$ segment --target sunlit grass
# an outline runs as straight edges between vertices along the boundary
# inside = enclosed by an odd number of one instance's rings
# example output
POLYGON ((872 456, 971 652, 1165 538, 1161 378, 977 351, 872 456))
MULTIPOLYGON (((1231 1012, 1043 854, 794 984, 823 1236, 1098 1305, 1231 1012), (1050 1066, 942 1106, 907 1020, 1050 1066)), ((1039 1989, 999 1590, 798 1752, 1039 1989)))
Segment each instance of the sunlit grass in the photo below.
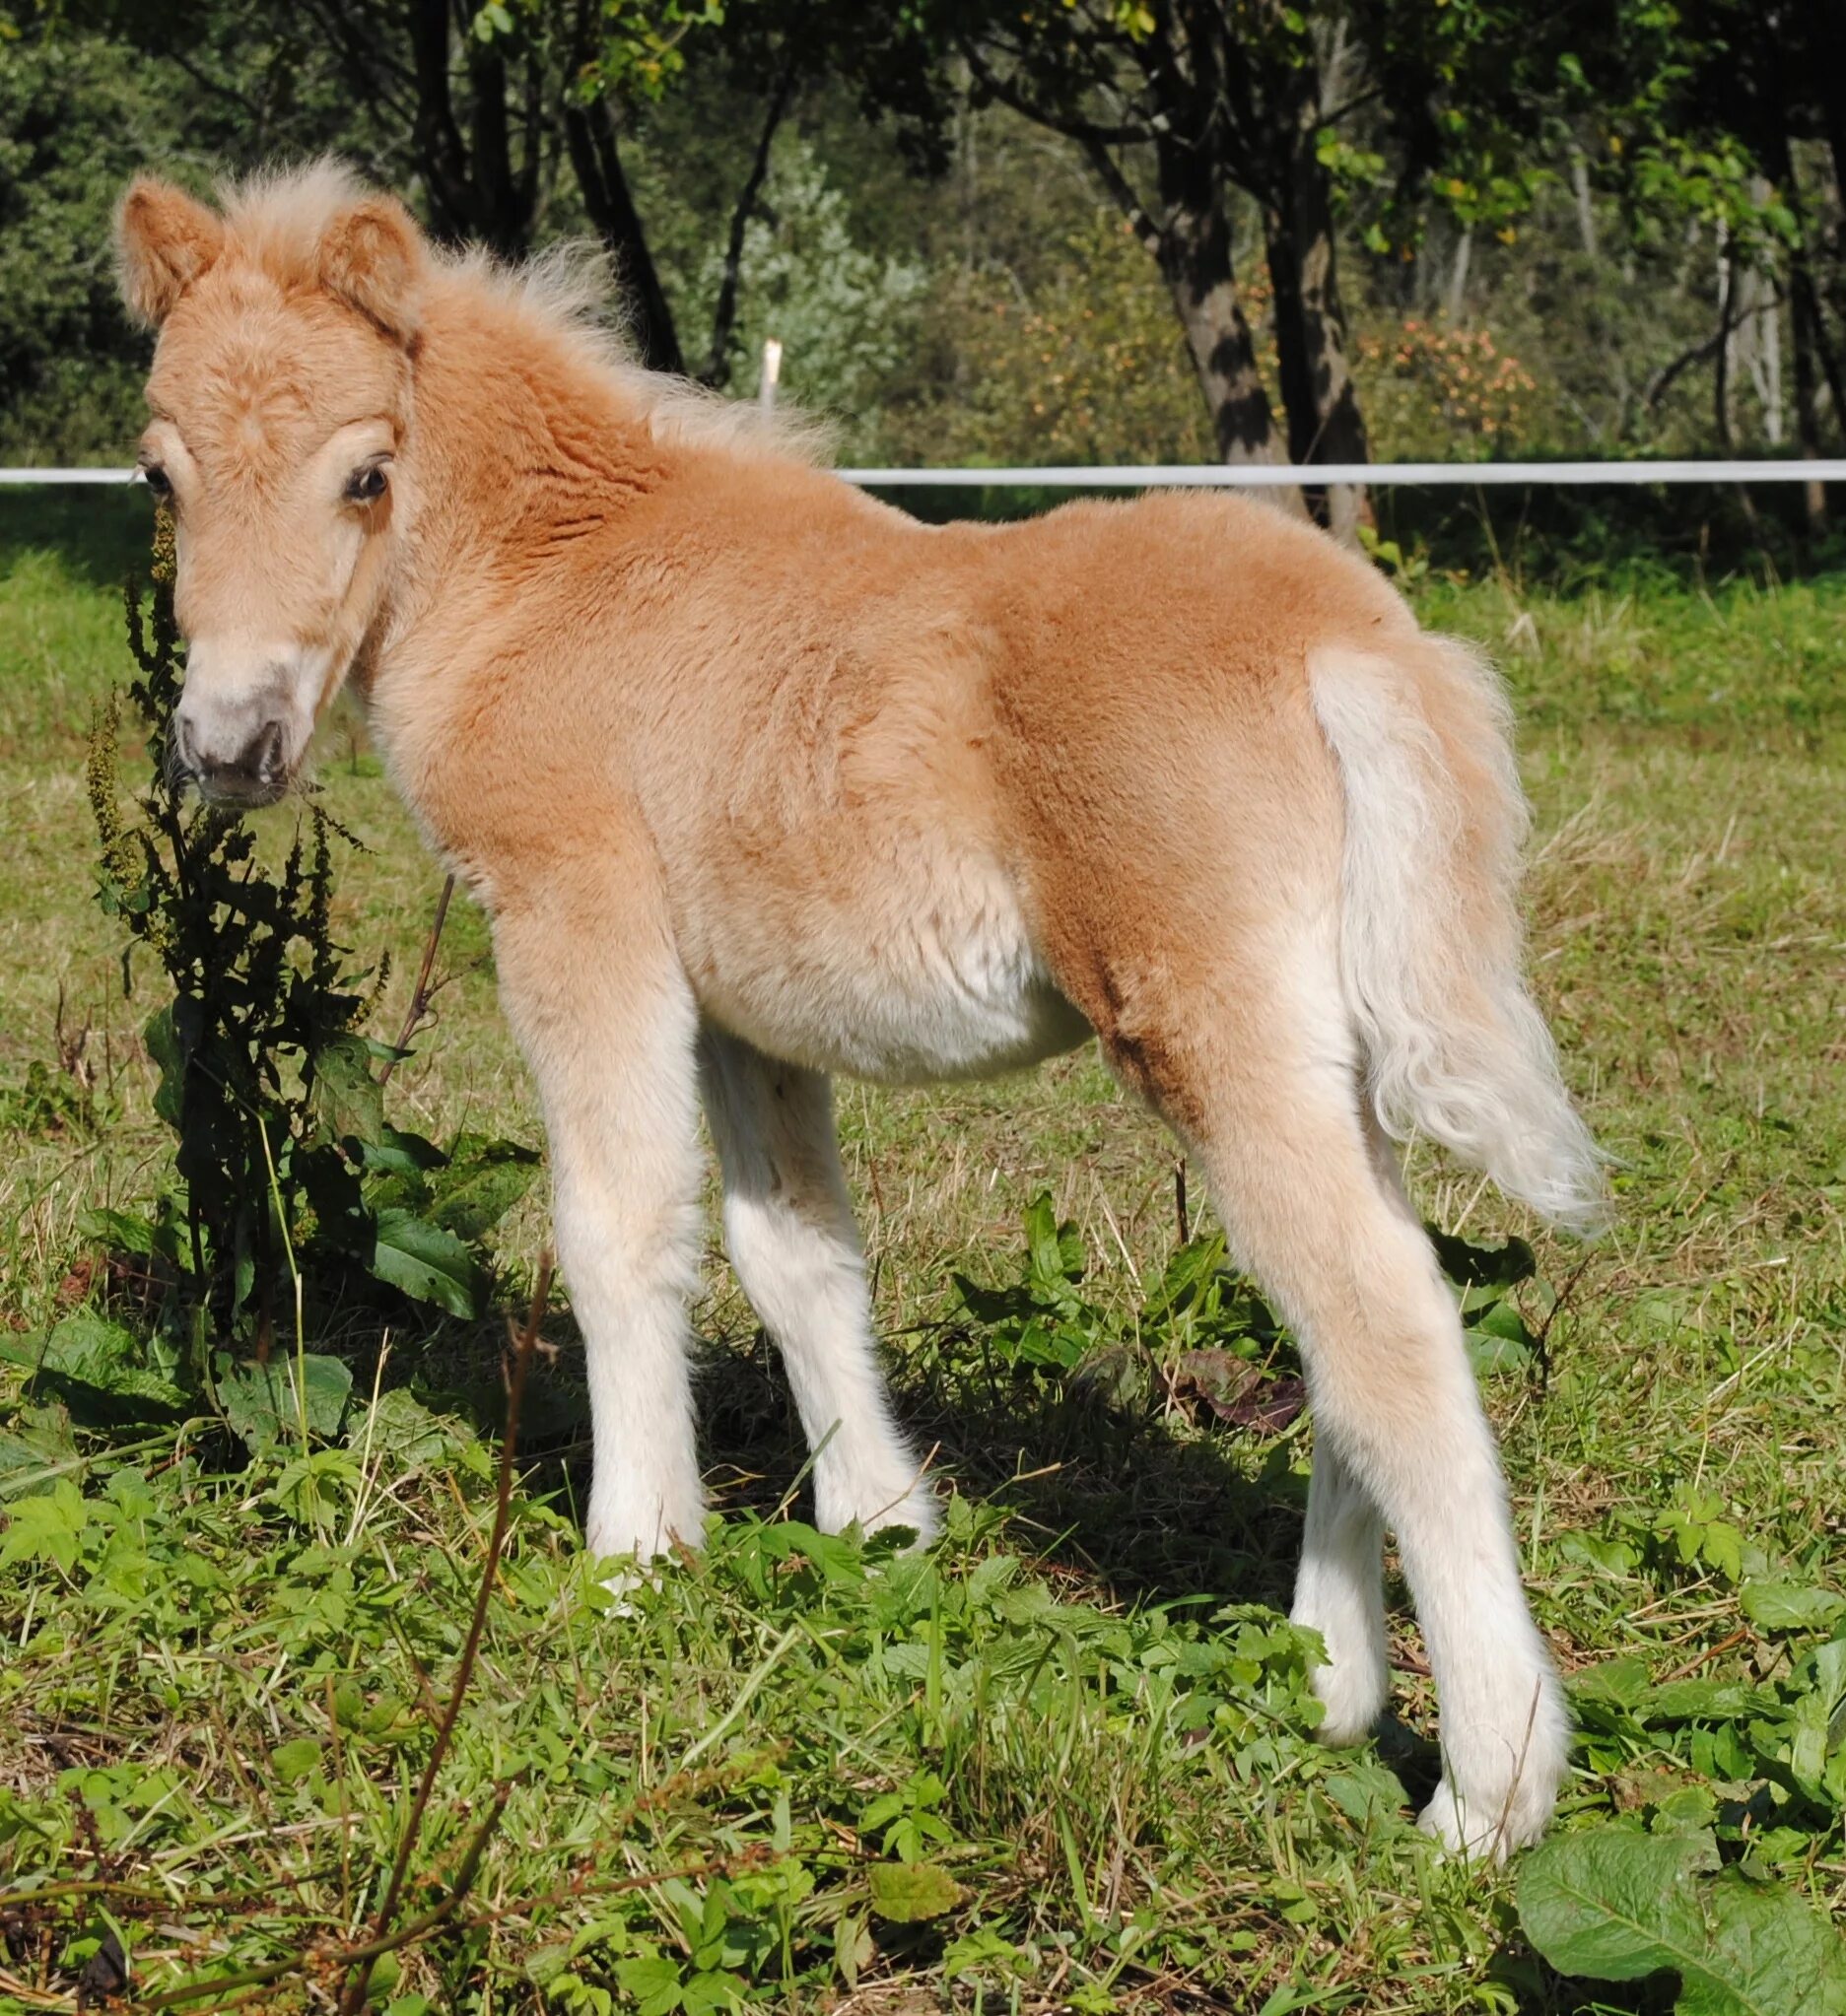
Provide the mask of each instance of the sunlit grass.
MULTIPOLYGON (((1304 1423, 1265 1439, 996 1372, 949 1284, 1018 1278, 1022 1212, 1041 1188, 1082 1232, 1098 1336, 1132 1319, 1176 1243, 1172 1148, 1086 1052, 1027 1079, 929 1094, 841 1090, 848 1158, 906 1405, 963 1493, 932 1567, 832 1551, 774 1517, 800 1464, 785 1386, 715 1248, 696 1319, 708 1343, 708 1452, 724 1523, 707 1555, 615 1614, 577 1549, 581 1400, 569 1343, 533 1401, 531 1472, 464 1718, 417 1860, 416 1908, 435 1901, 496 1784, 509 1800, 466 1908, 382 1985, 437 2011, 760 2006, 1396 2010, 1662 2008, 1661 1991, 1561 1985, 1518 1941, 1508 1881, 1443 1866, 1408 1830, 1405 1794, 1434 1778, 1430 1692, 1407 1610, 1395 1607, 1399 1717, 1375 1750, 1334 1758, 1309 1741, 1300 1649, 1265 1611, 1213 1623, 1226 1604, 1285 1602, 1311 1443, 1304 1423), (877 1915, 873 1864, 937 1864, 959 1889, 953 1907, 912 1925, 877 1915)), ((1550 1370, 1491 1380, 1537 1609, 1567 1670, 1778 1684, 1813 1635, 1753 1619, 1748 1587, 1839 1585, 1846 1363, 1846 577, 1768 585, 1426 583, 1424 613, 1494 647, 1520 700, 1537 833, 1534 975, 1615 1176, 1620 1221, 1591 1249, 1535 1236, 1540 1281, 1521 1291, 1550 1370)), ((308 1492, 281 1453, 222 1475, 223 1445, 201 1432, 69 1477, 70 1537, 0 1574, 0 1893, 42 1872, 128 1887, 52 1916, 54 1951, 0 1941, 0 2009, 67 2005, 84 1943, 117 1922, 159 1984, 289 1952, 363 1925, 467 1616, 489 1507, 498 1337, 411 1326, 390 1337, 383 1384, 412 1383, 452 1425, 356 1439, 308 1492)), ((34 533, 10 518, 0 611, 0 1322, 24 1333, 105 1293, 78 1228, 84 1208, 148 1195, 167 1150, 137 1031, 154 1003, 95 905, 81 765, 89 706, 123 667, 115 578, 130 536, 89 539, 64 511, 34 533), (57 1071, 59 997, 67 1050, 87 1022, 80 1087, 57 1071)), ((459 904, 444 943, 438 1024, 391 1087, 406 1121, 441 1139, 465 1126, 537 1140, 528 1085, 497 1015, 481 916, 459 904)), ((369 848, 342 869, 338 931, 361 965, 395 956, 379 1029, 394 1034, 439 881, 355 726, 334 726, 320 768, 328 805, 369 848)), ((1694 1740, 1597 1709, 1565 1816, 1675 1814, 1675 1797, 1748 1794, 1694 1740)), ((1846 1886, 1840 1824, 1764 1809, 1759 1866, 1837 1907, 1846 1886)), ((1418 1158, 1424 1207, 1480 1240, 1533 1229, 1490 1190, 1418 1158)), ((502 1228, 508 1275, 525 1279, 546 1235, 540 1199, 502 1228)), ((263 2008, 328 2007, 311 1969, 264 1989, 263 2008)), ((343 1334, 367 1393, 383 1339, 343 1334)))

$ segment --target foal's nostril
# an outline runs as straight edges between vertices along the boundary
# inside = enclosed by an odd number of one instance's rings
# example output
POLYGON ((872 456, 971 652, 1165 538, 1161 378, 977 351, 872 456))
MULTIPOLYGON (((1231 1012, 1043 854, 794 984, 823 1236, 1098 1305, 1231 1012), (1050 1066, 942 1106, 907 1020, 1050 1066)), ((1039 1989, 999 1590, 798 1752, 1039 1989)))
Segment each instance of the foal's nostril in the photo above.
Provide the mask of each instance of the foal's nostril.
POLYGON ((244 758, 242 766, 263 782, 272 783, 279 780, 283 766, 284 727, 280 720, 272 723, 258 735, 244 758))

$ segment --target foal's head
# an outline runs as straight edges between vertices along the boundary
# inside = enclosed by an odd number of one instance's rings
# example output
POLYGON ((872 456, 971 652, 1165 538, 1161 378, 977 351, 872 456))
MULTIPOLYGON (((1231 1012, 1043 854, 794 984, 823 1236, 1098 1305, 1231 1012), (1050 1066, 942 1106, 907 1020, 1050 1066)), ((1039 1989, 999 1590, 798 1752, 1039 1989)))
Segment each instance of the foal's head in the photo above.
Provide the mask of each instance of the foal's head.
POLYGON ((337 170, 323 168, 242 193, 222 214, 158 181, 137 179, 119 207, 117 240, 124 296, 132 311, 160 334, 146 395, 151 416, 138 458, 149 485, 171 503, 176 529, 175 616, 190 644, 173 747, 207 797, 253 805, 279 797, 303 760, 318 713, 339 687, 379 608, 394 524, 403 523, 392 464, 411 419, 411 361, 426 252, 413 221, 393 199, 364 192, 337 170))

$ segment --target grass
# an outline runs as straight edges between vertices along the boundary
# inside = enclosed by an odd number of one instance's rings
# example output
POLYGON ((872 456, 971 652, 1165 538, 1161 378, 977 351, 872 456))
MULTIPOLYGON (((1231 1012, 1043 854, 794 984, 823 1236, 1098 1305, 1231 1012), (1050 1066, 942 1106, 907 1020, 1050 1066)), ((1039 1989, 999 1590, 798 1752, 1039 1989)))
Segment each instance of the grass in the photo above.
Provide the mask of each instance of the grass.
MULTIPOLYGON (((943 1546, 920 1560, 808 1531, 787 1391, 714 1248, 701 1301, 709 1467, 722 1516, 706 1551, 617 1611, 579 1552, 583 1402, 562 1305, 528 1397, 522 1479, 451 1750, 442 1762, 395 1923, 437 1918, 376 1965, 374 2005, 416 2011, 674 2009, 1595 2011, 1671 2009, 1674 1980, 1568 1980, 1535 1951, 1536 1884, 1441 1862, 1407 1822, 1435 1776, 1431 1694, 1401 1588, 1394 1606, 1398 1713, 1373 1748, 1334 1755, 1312 1743, 1307 1646, 1283 1624, 1311 1447, 1305 1420, 1221 1423, 1171 1375, 1188 1348, 1286 1354, 1245 1321, 1162 1292, 1177 1241, 1172 1149, 1085 1053, 1025 1080, 925 1094, 842 1090, 843 1130, 904 1404, 957 1485, 943 1546), (1021 1224, 1041 1190, 1073 1231, 1056 1262, 1026 1263, 1021 1224), (1035 1312, 1076 1366, 1020 1351, 1035 1312)), ((1838 1675, 1846 1254, 1846 581, 1593 579, 1562 593, 1505 575, 1418 584, 1426 617, 1493 645, 1516 688, 1539 831, 1533 893, 1536 978, 1617 1179, 1621 1222, 1593 1248, 1539 1237, 1493 1192, 1418 1158, 1425 1208, 1475 1241, 1533 1235, 1538 1272, 1512 1295, 1540 1359, 1513 1350, 1489 1379, 1538 1614, 1572 1678, 1581 1731, 1563 1837, 1721 1854, 1752 1909, 1846 1903, 1838 1675)), ((0 2011, 99 2003, 128 1953, 137 2007, 212 1980, 190 2008, 331 2009, 346 1976, 334 1955, 370 1928, 461 1650, 495 1509, 500 1338, 401 1316, 387 1335, 334 1310, 311 1341, 349 1356, 362 1404, 323 1442, 241 1456, 200 1424, 73 1439, 46 1393, 0 1370, 0 2011)), ((148 1196, 169 1153, 137 1030, 155 1003, 94 906, 82 761, 90 704, 123 669, 116 582, 140 542, 135 500, 90 496, 0 505, 0 1318, 23 1335, 120 1295, 78 1231, 84 1209, 148 1196)), ((460 903, 444 943, 438 1025, 391 1086, 394 1112, 441 1140, 465 1126, 538 1139, 527 1084, 497 1017, 480 917, 460 903)), ((371 848, 342 874, 340 935, 366 961, 396 955, 377 1029, 395 1033, 438 880, 355 726, 334 725, 322 767, 329 806, 371 848)), ((511 1307, 545 1242, 542 1197, 500 1231, 511 1307)))

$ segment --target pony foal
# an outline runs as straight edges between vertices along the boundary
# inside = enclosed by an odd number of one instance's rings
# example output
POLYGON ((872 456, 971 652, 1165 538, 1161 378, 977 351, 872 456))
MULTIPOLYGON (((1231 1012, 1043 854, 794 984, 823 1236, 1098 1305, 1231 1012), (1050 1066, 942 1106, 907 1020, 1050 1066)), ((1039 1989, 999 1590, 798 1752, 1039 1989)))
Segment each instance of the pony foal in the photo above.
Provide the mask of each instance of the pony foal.
POLYGON ((1361 1739, 1387 1699, 1381 1537, 1395 1528, 1439 1688, 1447 1771, 1424 1824, 1454 1847, 1502 1854, 1543 1828, 1565 1762, 1559 1688, 1523 1597, 1503 1483, 1449 1297, 1386 1138, 1418 1127, 1561 1223, 1595 1215, 1597 1163, 1523 980, 1515 889, 1525 817, 1496 686, 1465 647, 1424 635, 1391 587, 1321 535, 1251 503, 1193 496, 1072 505, 1021 526, 923 528, 608 349, 558 268, 518 274, 432 250, 402 207, 326 166, 248 183, 216 212, 148 179, 123 198, 117 243, 127 302, 158 334, 141 466, 177 520, 177 620, 191 642, 175 744, 206 796, 261 804, 287 787, 328 699, 350 678, 421 828, 491 916, 502 998, 537 1084, 554 1164, 556 1240, 584 1337, 594 1417, 588 1547, 646 1560, 703 1524, 683 1305, 695 1271, 701 1099, 721 1158, 729 1255, 786 1362, 814 1463, 820 1524, 933 1528, 933 1496, 887 1409, 830 1109, 831 1072, 907 1082, 1004 1072, 1095 1037, 1205 1170, 1231 1243, 1299 1336, 1317 1427, 1314 1474, 1294 1615, 1324 1637, 1325 1734, 1361 1739))

